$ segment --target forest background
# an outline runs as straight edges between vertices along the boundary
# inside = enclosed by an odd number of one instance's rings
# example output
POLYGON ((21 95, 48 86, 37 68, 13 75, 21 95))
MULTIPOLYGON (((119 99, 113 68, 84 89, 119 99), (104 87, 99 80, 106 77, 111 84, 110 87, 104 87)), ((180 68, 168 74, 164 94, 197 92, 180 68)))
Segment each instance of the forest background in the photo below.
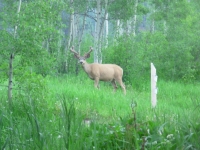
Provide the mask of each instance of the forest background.
MULTIPOLYGON (((44 0, 0 0, 0 86, 2 103, 1 118, 6 124, 0 123, 3 130, 0 142, 4 147, 16 148, 16 141, 21 140, 10 138, 17 133, 11 132, 6 126, 14 126, 11 120, 15 120, 17 116, 10 115, 10 112, 21 113, 12 108, 21 108, 20 104, 23 105, 23 110, 27 111, 29 107, 32 112, 36 104, 38 108, 43 108, 46 103, 49 99, 49 85, 61 86, 60 83, 66 82, 66 86, 71 87, 72 93, 67 92, 63 99, 61 95, 63 109, 68 113, 68 105, 63 101, 67 99, 76 99, 77 93, 80 97, 85 94, 80 91, 82 84, 92 85, 92 83, 80 68, 80 65, 70 52, 72 45, 76 51, 82 54, 88 51, 91 45, 94 51, 88 62, 107 63, 113 63, 119 65, 123 68, 124 72, 123 80, 127 87, 128 91, 143 91, 148 90, 150 79, 150 63, 152 62, 156 67, 158 76, 161 81, 161 86, 167 82, 166 86, 172 83, 179 83, 183 86, 190 85, 192 87, 199 83, 200 79, 200 18, 199 7, 200 9, 200 0, 44 0), (72 87, 76 85, 78 89, 74 95, 72 87), (35 100, 34 105, 31 100, 35 100), (80 96, 77 92, 81 92, 80 96)), ((31 118, 26 112, 20 118, 24 115, 29 118, 30 124, 38 133, 38 126, 36 117, 31 118)), ((45 142, 41 143, 41 135, 35 135, 36 140, 38 137, 38 143, 36 147, 44 148, 45 142)), ((144 148, 145 140, 138 145, 144 148)), ((56 94, 56 87, 53 87, 51 92, 56 94)), ((62 145, 63 143, 56 142, 54 148, 58 145, 62 145)), ((66 149, 70 148, 69 144, 64 144, 66 149)), ((138 147, 134 140, 134 147, 138 147)), ((97 145, 101 148, 106 145, 97 145)), ((87 88, 94 92, 92 88, 88 87, 87 88)), ((196 106, 200 106, 197 100, 196 106)), ((91 99, 96 97, 92 94, 91 99)), ((65 128, 68 130, 72 133, 71 129, 65 128)), ((132 100, 132 95, 128 97, 132 100)), ((70 104, 70 108, 75 104, 70 104)), ((84 114, 88 116, 88 112, 84 114)), ((109 116, 108 112, 105 116, 109 116)))

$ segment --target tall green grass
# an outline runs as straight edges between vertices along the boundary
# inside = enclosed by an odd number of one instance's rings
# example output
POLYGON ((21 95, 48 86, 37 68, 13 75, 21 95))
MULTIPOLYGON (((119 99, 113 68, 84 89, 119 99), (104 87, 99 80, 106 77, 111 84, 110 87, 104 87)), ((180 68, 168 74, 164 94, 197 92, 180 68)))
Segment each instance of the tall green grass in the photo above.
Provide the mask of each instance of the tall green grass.
POLYGON ((93 81, 81 76, 68 76, 58 77, 46 77, 45 82, 40 91, 33 89, 28 89, 29 92, 17 90, 17 85, 14 90, 13 101, 13 109, 10 110, 7 103, 6 88, 0 86, 0 149, 68 149, 72 150, 85 149, 150 149, 200 149, 199 143, 200 139, 200 124, 199 120, 200 116, 200 98, 199 94, 200 88, 200 83, 189 84, 160 81, 158 83, 158 102, 155 109, 151 109, 150 96, 150 83, 145 83, 139 87, 126 85, 127 91, 126 97, 120 87, 114 94, 111 84, 100 82, 100 89, 95 89, 93 85, 93 81), (91 123, 86 124, 87 120, 91 123))

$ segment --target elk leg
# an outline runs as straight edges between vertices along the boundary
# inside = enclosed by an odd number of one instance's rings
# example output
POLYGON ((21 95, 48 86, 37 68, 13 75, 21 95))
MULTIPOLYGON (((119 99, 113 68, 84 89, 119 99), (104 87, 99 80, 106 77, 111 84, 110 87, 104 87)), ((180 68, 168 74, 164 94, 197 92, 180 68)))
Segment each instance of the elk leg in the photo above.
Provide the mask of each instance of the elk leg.
POLYGON ((126 96, 126 89, 124 83, 123 84, 122 79, 117 79, 117 81, 120 85, 123 90, 123 91, 126 96))
POLYGON ((94 83, 95 88, 98 88, 99 90, 99 79, 100 78, 96 77, 94 83))
POLYGON ((114 92, 115 92, 117 88, 116 82, 117 81, 113 80, 111 82, 113 86, 114 90, 114 92))

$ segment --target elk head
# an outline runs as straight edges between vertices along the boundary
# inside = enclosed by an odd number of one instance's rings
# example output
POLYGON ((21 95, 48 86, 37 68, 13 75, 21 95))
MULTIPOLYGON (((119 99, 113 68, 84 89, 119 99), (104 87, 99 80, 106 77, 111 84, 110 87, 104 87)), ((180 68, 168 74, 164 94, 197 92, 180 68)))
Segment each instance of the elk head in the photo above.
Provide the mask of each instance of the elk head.
POLYGON ((74 53, 75 58, 77 58, 82 65, 84 65, 86 61, 86 59, 90 57, 90 54, 93 50, 91 46, 90 49, 90 50, 82 56, 78 55, 80 54, 78 53, 74 50, 74 47, 73 47, 69 50, 73 53, 74 53))

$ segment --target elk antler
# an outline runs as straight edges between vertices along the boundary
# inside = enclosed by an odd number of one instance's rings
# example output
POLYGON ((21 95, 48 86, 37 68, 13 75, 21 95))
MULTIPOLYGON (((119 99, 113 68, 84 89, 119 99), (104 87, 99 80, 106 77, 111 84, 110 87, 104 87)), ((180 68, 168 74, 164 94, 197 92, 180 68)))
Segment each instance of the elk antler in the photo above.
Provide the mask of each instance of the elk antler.
POLYGON ((70 50, 73 54, 74 52, 74 56, 77 58, 80 57, 79 54, 75 51, 73 45, 72 48, 70 50))
POLYGON ((85 53, 84 57, 87 58, 91 57, 90 56, 90 54, 93 50, 91 46, 90 49, 87 53, 85 53))

